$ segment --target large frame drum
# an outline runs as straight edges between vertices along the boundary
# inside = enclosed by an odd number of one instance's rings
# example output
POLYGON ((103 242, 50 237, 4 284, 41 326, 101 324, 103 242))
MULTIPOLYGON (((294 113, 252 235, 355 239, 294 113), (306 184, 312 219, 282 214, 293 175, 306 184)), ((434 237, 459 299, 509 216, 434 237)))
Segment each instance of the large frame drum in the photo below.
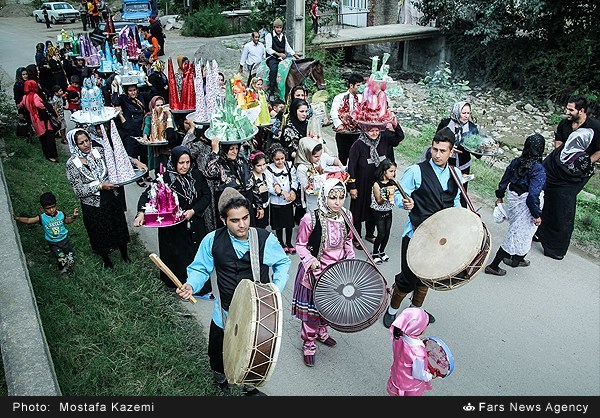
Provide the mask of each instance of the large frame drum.
POLYGON ((432 215, 417 227, 409 243, 407 251, 407 263, 412 272, 427 286, 435 290, 451 290, 464 285, 472 279, 483 269, 489 256, 491 245, 491 236, 486 226, 477 214, 470 210, 462 207, 451 207, 439 211, 432 215))
POLYGON ((224 332, 223 357, 225 374, 229 383, 234 384, 248 384, 258 387, 262 386, 269 380, 276 364, 280 348, 283 320, 282 302, 280 290, 272 283, 262 283, 244 279, 236 287, 230 306, 224 332))

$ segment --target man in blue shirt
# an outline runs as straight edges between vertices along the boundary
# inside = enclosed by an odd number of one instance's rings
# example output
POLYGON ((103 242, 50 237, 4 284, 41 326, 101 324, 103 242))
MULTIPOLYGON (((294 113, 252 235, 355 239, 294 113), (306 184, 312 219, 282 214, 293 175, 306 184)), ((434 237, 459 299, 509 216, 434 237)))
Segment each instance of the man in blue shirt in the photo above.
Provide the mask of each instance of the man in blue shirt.
MULTIPOLYGON (((420 163, 407 167, 402 176, 400 184, 409 197, 404 200, 399 190, 395 192, 394 199, 396 206, 401 207, 410 212, 403 234, 401 249, 401 272, 396 275, 390 305, 384 315, 383 322, 386 329, 391 326, 402 301, 407 294, 412 292, 411 307, 422 307, 428 289, 411 270, 408 265, 406 256, 409 243, 414 231, 419 225, 436 212, 449 207, 460 207, 460 191, 456 183, 451 176, 450 169, 454 169, 459 179, 462 175, 459 169, 448 164, 448 160, 452 152, 455 140, 455 135, 449 128, 445 127, 437 132, 432 141, 430 158, 420 163)), ((429 313, 429 323, 435 322, 434 316, 429 313)))
MULTIPOLYGON (((222 193, 218 202, 218 208, 221 219, 226 226, 211 232, 202 240, 194 261, 187 268, 187 282, 175 292, 185 300, 202 288, 215 269, 218 295, 215 301, 209 334, 208 353, 214 379, 224 393, 228 393, 228 385, 224 370, 223 355, 224 325, 223 317, 227 318, 230 304, 237 286, 243 278, 252 280, 252 270, 250 262, 250 242, 249 238, 250 218, 250 203, 235 189, 228 187, 222 193)), ((289 277, 290 260, 274 235, 262 228, 257 228, 259 248, 260 280, 264 284, 270 281, 282 292, 289 277), (271 281, 268 275, 269 267, 274 271, 271 281)), ((262 394, 258 389, 244 386, 244 394, 249 395, 258 395, 262 394)))

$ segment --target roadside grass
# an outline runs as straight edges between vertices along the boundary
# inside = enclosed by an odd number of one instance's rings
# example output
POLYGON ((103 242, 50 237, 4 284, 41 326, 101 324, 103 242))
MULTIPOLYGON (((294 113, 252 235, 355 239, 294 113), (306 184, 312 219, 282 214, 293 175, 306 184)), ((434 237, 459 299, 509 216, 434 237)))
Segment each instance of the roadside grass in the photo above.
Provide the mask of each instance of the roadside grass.
MULTIPOLYGON (((59 275, 53 258, 46 244, 40 226, 17 224, 41 318, 62 393, 67 396, 207 396, 220 394, 213 384, 207 353, 207 344, 202 327, 173 293, 166 291, 158 277, 158 271, 148 258, 148 253, 137 234, 132 232, 129 247, 131 263, 122 262, 118 251, 111 253, 115 269, 103 269, 100 257, 92 252, 81 217, 68 227, 75 254, 75 267, 73 272, 65 276, 59 275)), ((43 157, 39 143, 29 144, 15 137, 7 137, 6 143, 8 155, 14 154, 2 162, 9 189, 14 212, 21 216, 34 216, 40 213, 39 196, 42 192, 51 191, 57 196, 58 208, 68 214, 80 205, 65 176, 65 163, 68 156, 64 152, 59 154, 60 164, 49 163, 43 157)), ((240 394, 235 388, 232 393, 240 394)))
MULTIPOLYGON (((583 190, 592 196, 585 196, 583 192, 578 195, 575 225, 571 244, 595 257, 600 257, 600 236, 597 232, 600 228, 600 174, 596 173, 590 180, 583 190)), ((505 170, 489 163, 494 161, 486 158, 479 159, 474 158, 471 173, 475 175, 475 179, 470 182, 468 191, 473 201, 477 200, 478 204, 474 204, 476 210, 481 206, 491 210, 496 200, 495 192, 505 170)), ((407 166, 419 161, 424 149, 429 146, 434 135, 436 126, 428 124, 420 128, 420 136, 407 134, 406 137, 396 149, 396 154, 399 165, 407 166)), ((401 175, 401 167, 399 167, 398 180, 401 175)))

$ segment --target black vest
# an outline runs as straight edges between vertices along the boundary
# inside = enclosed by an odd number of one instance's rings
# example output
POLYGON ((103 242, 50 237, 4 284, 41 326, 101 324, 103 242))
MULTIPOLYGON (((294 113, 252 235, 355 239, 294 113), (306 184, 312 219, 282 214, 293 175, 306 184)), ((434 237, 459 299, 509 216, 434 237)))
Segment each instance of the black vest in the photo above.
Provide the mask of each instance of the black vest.
MULTIPOLYGON (((238 259, 230 237, 227 228, 223 227, 216 230, 213 243, 212 250, 217 277, 217 281, 222 309, 228 311, 235 289, 239 282, 243 279, 253 280, 250 259, 250 251, 246 252, 242 258, 238 259)), ((260 282, 265 283, 270 283, 269 270, 269 266, 263 265, 263 259, 265 243, 270 233, 262 228, 256 228, 258 234, 259 250, 260 272, 260 282)))
MULTIPOLYGON (((412 193, 411 197, 414 201, 414 207, 408 215, 414 230, 424 221, 429 217, 440 210, 454 206, 454 200, 458 191, 458 187, 451 174, 448 183, 448 189, 444 191, 435 173, 428 160, 417 164, 420 167, 422 179, 420 187, 412 193)), ((449 169, 454 168, 448 165, 449 169)))
POLYGON ((286 51, 285 49, 286 39, 285 35, 282 36, 281 41, 272 33, 272 49, 277 52, 280 53, 285 53, 286 51))

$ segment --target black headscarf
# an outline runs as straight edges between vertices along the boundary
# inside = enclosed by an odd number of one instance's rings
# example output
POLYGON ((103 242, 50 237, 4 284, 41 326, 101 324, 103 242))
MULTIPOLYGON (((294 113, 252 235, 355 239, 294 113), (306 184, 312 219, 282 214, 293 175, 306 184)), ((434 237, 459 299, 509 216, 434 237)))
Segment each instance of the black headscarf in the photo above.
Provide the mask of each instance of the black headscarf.
POLYGON ((187 203, 191 205, 197 194, 195 186, 195 180, 191 174, 192 170, 191 164, 190 168, 186 174, 182 174, 177 171, 177 164, 182 155, 187 154, 189 157, 191 163, 192 159, 190 149, 182 145, 174 147, 171 151, 171 155, 167 164, 167 168, 171 181, 170 185, 173 185, 177 180, 181 185, 182 197, 186 199, 187 203))
POLYGON ((297 115, 297 111, 300 106, 304 105, 308 108, 308 102, 303 99, 293 99, 290 106, 289 113, 289 120, 291 124, 295 127, 299 134, 299 138, 303 138, 303 137, 307 136, 308 119, 302 122, 298 119, 297 115))
POLYGON ((543 135, 536 133, 528 137, 527 136, 524 146, 521 157, 519 157, 519 162, 517 166, 518 175, 523 176, 529 172, 532 169, 536 162, 541 162, 545 146, 545 141, 543 135))

